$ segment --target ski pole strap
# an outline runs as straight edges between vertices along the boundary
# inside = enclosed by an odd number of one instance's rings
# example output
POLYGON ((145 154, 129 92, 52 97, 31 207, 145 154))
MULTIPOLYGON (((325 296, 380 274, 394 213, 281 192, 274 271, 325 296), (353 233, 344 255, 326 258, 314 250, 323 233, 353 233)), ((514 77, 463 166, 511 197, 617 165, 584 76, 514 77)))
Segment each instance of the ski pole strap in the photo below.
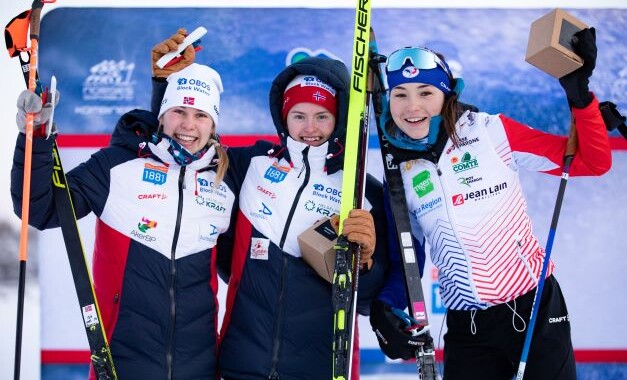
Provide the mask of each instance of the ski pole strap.
POLYGON ((566 150, 565 157, 571 156, 571 157, 575 155, 577 148, 578 143, 577 138, 577 130, 575 124, 575 118, 574 114, 571 114, 571 120, 569 136, 566 150))

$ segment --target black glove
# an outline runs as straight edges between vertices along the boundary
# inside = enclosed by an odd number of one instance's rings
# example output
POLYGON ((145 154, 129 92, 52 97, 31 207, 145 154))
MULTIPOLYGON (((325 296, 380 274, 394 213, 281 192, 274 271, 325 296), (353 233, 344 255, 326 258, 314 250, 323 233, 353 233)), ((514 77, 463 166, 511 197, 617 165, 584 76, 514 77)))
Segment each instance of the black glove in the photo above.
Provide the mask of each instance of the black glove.
POLYGON ((383 302, 377 299, 372 302, 370 313, 370 323, 376 336, 380 347, 384 354, 392 359, 396 359, 400 358, 407 360, 416 357, 416 352, 417 348, 426 344, 432 344, 433 341, 429 333, 429 326, 419 325, 416 320, 403 311, 392 308, 383 302))
POLYGON ((612 131, 617 128, 626 140, 627 138, 627 127, 626 125, 627 117, 621 115, 617 109, 615 104, 609 101, 604 101, 599 104, 599 108, 607 130, 612 131))
POLYGON ((570 105, 576 108, 584 108, 592 102, 593 97, 588 88, 589 79, 595 67, 597 54, 596 37, 595 29, 592 27, 581 30, 574 34, 572 42, 572 46, 575 53, 583 59, 583 66, 559 79, 560 84, 564 89, 570 105))

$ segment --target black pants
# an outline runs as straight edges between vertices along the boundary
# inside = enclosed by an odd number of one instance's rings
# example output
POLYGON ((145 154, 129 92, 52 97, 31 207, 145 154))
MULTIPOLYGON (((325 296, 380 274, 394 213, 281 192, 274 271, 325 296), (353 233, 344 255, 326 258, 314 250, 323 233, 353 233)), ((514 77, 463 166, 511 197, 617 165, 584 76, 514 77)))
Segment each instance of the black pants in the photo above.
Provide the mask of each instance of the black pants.
MULTIPOLYGON (((471 379, 500 380, 511 380, 517 372, 536 289, 516 299, 515 311, 520 316, 513 316, 514 301, 479 311, 462 311, 448 310, 447 315, 447 332, 444 337, 444 380, 471 379)), ((535 380, 567 380, 576 379, 576 370, 567 309, 559 285, 554 277, 550 276, 545 282, 542 299, 539 307, 526 367, 524 379, 535 380)))

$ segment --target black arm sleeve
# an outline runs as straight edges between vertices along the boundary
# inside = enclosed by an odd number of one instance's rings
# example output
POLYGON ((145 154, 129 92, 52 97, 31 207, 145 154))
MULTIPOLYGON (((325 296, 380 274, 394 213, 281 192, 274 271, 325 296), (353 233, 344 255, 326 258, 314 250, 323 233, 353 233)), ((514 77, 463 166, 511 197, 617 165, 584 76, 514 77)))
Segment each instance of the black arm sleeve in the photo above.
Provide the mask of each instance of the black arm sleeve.
POLYGON ((161 107, 161 103, 167 87, 167 80, 164 78, 158 78, 152 77, 152 87, 151 106, 151 110, 154 115, 158 116, 161 107))

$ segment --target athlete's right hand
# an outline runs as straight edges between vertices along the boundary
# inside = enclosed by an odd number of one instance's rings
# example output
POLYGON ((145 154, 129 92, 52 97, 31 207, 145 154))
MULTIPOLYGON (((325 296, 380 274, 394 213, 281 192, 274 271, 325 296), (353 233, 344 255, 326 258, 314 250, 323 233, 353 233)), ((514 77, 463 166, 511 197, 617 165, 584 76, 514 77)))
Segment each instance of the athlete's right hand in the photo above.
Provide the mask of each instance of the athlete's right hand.
POLYGON ((186 29, 180 28, 176 33, 169 38, 159 43, 153 47, 151 52, 152 64, 152 73, 153 77, 166 78, 171 74, 179 71, 185 68, 195 61, 195 50, 193 45, 188 46, 181 54, 181 60, 169 66, 160 69, 156 64, 159 59, 169 52, 176 51, 187 35, 186 29))
MULTIPOLYGON (((50 102, 47 102, 44 106, 42 103, 42 99, 36 94, 28 90, 23 90, 18 97, 17 102, 17 107, 18 111, 16 115, 16 123, 18 128, 21 133, 25 133, 26 127, 26 113, 35 113, 34 122, 34 129, 42 129, 44 133, 38 133, 34 131, 34 135, 45 135, 45 127, 52 113, 52 107, 50 102)), ((57 96, 55 100, 55 104, 58 104, 59 98, 60 96, 58 91, 57 96)))

